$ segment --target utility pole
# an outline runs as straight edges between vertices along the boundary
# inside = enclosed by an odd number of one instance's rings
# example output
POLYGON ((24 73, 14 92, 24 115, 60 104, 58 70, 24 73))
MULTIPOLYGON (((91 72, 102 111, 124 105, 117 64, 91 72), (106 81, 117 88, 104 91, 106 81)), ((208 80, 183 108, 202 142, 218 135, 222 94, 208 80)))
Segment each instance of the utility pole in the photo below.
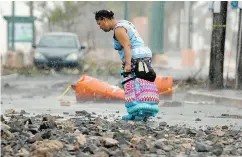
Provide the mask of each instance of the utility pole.
POLYGON ((192 2, 188 1, 184 1, 184 9, 185 17, 184 15, 185 21, 184 31, 185 33, 185 44, 186 42, 185 47, 186 49, 190 49, 191 48, 191 44, 190 40, 191 42, 190 36, 191 38, 190 33, 190 29, 191 17, 190 13, 191 15, 191 10, 190 3, 192 2))
MULTIPOLYGON (((33 14, 34 8, 33 1, 30 1, 29 3, 29 7, 30 11, 29 9, 30 14, 30 18, 31 17, 35 16, 33 14)), ((36 37, 35 32, 35 25, 33 20, 32 27, 33 33, 33 37, 32 46, 36 45, 35 44, 36 37)))
POLYGON ((209 77, 209 87, 212 89, 219 89, 223 88, 223 74, 224 56, 225 40, 226 28, 227 8, 228 1, 221 1, 221 2, 220 2, 215 3, 219 5, 213 6, 220 9, 217 10, 219 11, 213 13, 213 28, 212 32, 211 51, 210 58, 209 77))
POLYGON ((241 29, 242 25, 242 8, 240 8, 239 11, 239 22, 238 35, 237 46, 236 61, 236 86, 235 84, 237 90, 238 89, 242 89, 242 27, 241 29))
POLYGON ((12 36, 11 37, 12 40, 11 41, 11 50, 14 51, 15 51, 15 3, 16 2, 12 1, 12 17, 11 24, 12 22, 11 33, 12 36))
POLYGON ((193 36, 193 15, 194 17, 193 13, 194 15, 193 8, 194 2, 190 1, 189 10, 189 48, 191 49, 193 44, 192 40, 193 41, 192 39, 194 38, 192 38, 193 36))
POLYGON ((152 52, 158 54, 162 54, 164 53, 163 42, 163 37, 164 19, 164 1, 153 1, 152 7, 151 24, 149 36, 150 36, 150 44, 149 42, 152 52))
POLYGON ((124 1, 124 19, 127 20, 128 20, 128 1, 124 1))

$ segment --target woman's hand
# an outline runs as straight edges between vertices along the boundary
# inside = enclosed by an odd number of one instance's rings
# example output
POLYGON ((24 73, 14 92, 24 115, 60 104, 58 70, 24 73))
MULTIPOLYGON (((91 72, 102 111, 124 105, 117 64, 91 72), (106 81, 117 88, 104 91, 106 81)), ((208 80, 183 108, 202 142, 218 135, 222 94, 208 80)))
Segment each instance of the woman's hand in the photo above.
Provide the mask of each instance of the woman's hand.
POLYGON ((131 64, 129 63, 125 63, 125 67, 124 68, 125 72, 131 72, 131 64))

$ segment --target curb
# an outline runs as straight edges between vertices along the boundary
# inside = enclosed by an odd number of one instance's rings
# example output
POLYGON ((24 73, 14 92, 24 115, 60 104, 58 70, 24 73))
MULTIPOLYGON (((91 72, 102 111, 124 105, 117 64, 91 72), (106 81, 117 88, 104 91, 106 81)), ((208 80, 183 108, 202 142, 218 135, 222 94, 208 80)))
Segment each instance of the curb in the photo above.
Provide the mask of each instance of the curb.
POLYGON ((1 81, 8 81, 6 80, 17 78, 18 74, 16 72, 15 74, 3 75, 1 75, 0 79, 1 77, 1 81))
POLYGON ((188 92, 187 92, 184 98, 185 100, 194 101, 204 101, 204 100, 208 101, 212 101, 217 104, 222 105, 231 106, 235 107, 242 108, 242 96, 241 98, 235 97, 229 97, 223 96, 216 94, 206 93, 204 92, 190 91, 188 92))

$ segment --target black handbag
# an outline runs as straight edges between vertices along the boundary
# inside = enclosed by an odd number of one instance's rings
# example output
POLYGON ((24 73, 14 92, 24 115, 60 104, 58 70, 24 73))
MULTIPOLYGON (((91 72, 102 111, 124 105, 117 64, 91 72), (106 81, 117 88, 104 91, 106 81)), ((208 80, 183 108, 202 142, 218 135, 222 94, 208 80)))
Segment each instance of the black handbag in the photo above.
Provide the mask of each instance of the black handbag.
POLYGON ((154 82, 156 78, 156 73, 149 62, 149 60, 143 59, 138 59, 137 63, 136 61, 135 70, 135 74, 137 78, 139 78, 150 81, 150 82, 154 82))

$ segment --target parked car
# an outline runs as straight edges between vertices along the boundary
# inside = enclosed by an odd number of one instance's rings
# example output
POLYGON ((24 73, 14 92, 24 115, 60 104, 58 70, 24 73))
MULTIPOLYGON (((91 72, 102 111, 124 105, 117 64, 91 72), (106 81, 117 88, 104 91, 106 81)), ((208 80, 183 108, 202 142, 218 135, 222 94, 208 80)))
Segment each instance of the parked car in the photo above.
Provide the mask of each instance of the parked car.
POLYGON ((48 33, 42 36, 41 37, 37 45, 33 46, 34 50, 34 64, 37 68, 52 67, 59 69, 63 67, 78 67, 83 60, 83 49, 85 49, 85 46, 81 46, 78 38, 76 34, 64 32, 55 32, 53 33, 48 33))

